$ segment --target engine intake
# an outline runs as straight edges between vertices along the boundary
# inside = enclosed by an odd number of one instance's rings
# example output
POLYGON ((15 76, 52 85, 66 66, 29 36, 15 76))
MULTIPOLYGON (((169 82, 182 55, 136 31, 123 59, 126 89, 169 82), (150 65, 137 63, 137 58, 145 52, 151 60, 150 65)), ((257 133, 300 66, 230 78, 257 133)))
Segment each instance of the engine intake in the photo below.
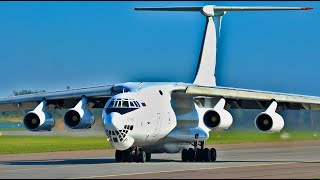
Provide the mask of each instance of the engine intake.
POLYGON ((220 115, 215 111, 207 111, 204 116, 204 122, 206 126, 212 128, 216 127, 220 124, 221 120, 220 115))
POLYGON ((25 128, 30 131, 50 131, 55 125, 55 120, 53 119, 51 114, 47 112, 45 112, 46 102, 44 99, 33 111, 28 112, 25 116, 24 115, 23 121, 25 128))
POLYGON ((223 109, 219 111, 212 110, 208 110, 204 115, 204 119, 203 117, 204 123, 208 128, 213 129, 228 129, 231 125, 233 121, 231 114, 227 111, 223 109))
POLYGON ((68 127, 75 127, 79 125, 81 120, 80 114, 75 110, 70 109, 65 115, 65 122, 68 127))
POLYGON ((255 120, 255 124, 258 130, 265 132, 279 132, 283 129, 284 125, 284 119, 277 113, 276 112, 272 113, 267 112, 263 112, 258 115, 255 120))
POLYGON ((203 119, 204 123, 208 128, 213 129, 228 129, 232 124, 233 120, 232 116, 228 111, 224 109, 225 103, 225 99, 221 98, 219 101, 215 106, 214 108, 209 110, 204 114, 203 119))
POLYGON ((64 118, 64 122, 67 127, 73 129, 86 129, 91 128, 91 127, 94 123, 95 122, 93 114, 85 107, 87 103, 87 100, 84 96, 79 103, 73 108, 70 109, 65 113, 64 118))
POLYGON ((273 101, 267 109, 266 111, 259 114, 257 116, 255 119, 255 125, 257 129, 263 132, 278 132, 282 130, 284 126, 284 120, 281 115, 275 112, 275 111, 277 107, 277 102, 275 101, 273 101))

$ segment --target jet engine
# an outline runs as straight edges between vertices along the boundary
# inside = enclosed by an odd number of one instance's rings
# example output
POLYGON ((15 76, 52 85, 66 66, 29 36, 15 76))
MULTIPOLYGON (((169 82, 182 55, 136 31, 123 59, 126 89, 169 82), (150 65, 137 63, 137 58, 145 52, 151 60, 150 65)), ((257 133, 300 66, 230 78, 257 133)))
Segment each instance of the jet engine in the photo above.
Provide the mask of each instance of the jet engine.
POLYGON ((86 108, 87 101, 87 97, 83 97, 74 108, 69 109, 65 114, 64 117, 64 122, 67 127, 74 129, 86 129, 91 128, 91 127, 94 123, 95 122, 93 114, 86 108))
POLYGON ((23 121, 25 128, 30 131, 49 131, 53 128, 55 124, 55 120, 50 113, 49 113, 45 111, 46 105, 46 100, 43 100, 34 110, 29 112, 24 116, 23 121))
POLYGON ((221 98, 217 104, 215 105, 213 109, 210 109, 205 112, 203 118, 204 123, 208 128, 213 129, 228 129, 231 125, 233 121, 233 117, 232 116, 228 111, 224 109, 225 103, 225 99, 221 98))
POLYGON ((255 122, 256 128, 263 132, 278 132, 282 130, 284 126, 284 120, 281 115, 275 112, 275 111, 277 107, 277 102, 275 101, 273 101, 267 109, 266 111, 259 114, 257 116, 255 119, 255 122))

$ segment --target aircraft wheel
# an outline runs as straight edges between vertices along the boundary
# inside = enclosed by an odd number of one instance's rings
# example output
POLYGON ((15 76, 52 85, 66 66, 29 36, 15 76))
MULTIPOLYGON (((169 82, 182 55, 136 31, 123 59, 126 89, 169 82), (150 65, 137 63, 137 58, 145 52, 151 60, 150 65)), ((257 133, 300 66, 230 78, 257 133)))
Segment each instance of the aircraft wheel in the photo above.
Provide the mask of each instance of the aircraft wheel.
POLYGON ((151 152, 147 152, 146 155, 146 162, 150 162, 151 160, 151 152))
POLYGON ((121 152, 123 153, 122 156, 122 162, 129 162, 129 150, 125 150, 121 152))
POLYGON ((128 149, 127 152, 127 162, 133 162, 134 158, 133 151, 132 153, 131 149, 128 149))
POLYGON ((138 156, 139 162, 143 163, 146 162, 146 152, 142 150, 139 150, 139 155, 138 156))
POLYGON ((188 150, 187 149, 183 149, 181 154, 182 160, 182 162, 184 162, 188 161, 188 150))
POLYGON ((196 157, 196 154, 194 149, 193 148, 189 148, 188 151, 188 159, 190 162, 194 162, 196 157))
POLYGON ((211 161, 216 161, 217 153, 216 154, 216 149, 215 148, 211 148, 210 150, 211 156, 211 161))
POLYGON ((202 153, 203 155, 203 150, 199 148, 197 148, 196 155, 196 161, 199 162, 203 161, 203 156, 202 153))
POLYGON ((211 154, 208 148, 205 148, 203 151, 203 159, 205 162, 209 162, 211 159, 211 154))
POLYGON ((115 158, 116 162, 122 162, 123 156, 123 152, 119 150, 116 150, 115 154, 115 158))
POLYGON ((139 162, 139 152, 135 152, 133 155, 133 161, 135 162, 139 162))

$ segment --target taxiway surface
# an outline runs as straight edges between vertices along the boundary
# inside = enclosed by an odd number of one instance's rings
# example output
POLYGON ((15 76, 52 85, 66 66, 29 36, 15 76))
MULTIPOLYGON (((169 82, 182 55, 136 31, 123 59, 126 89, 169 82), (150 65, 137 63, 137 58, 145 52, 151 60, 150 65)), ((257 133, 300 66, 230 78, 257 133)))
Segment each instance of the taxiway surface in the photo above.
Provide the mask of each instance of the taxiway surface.
POLYGON ((43 178, 128 178, 132 179, 151 178, 178 178, 182 179, 193 178, 268 178, 320 178, 320 141, 305 141, 301 142, 260 143, 231 144, 227 145, 216 145, 218 157, 216 162, 181 162, 180 154, 152 154, 152 162, 144 163, 116 163, 113 156, 115 150, 100 150, 80 151, 41 153, 22 154, 12 155, 0 155, 0 178, 28 178, 32 179, 43 178))

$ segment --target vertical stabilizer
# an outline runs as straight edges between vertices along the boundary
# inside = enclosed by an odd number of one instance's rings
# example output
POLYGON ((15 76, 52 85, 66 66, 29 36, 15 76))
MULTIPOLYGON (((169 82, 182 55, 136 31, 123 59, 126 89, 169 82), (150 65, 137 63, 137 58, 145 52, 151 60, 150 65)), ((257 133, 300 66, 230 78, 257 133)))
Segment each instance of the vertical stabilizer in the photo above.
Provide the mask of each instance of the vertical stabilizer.
POLYGON ((202 11, 205 16, 207 16, 206 21, 207 19, 205 32, 203 38, 201 51, 199 56, 198 65, 196 72, 196 75, 194 80, 194 84, 200 85, 203 86, 216 86, 215 69, 216 65, 217 45, 218 40, 220 36, 220 32, 221 28, 222 18, 225 13, 226 12, 212 12, 213 16, 205 12, 205 6, 202 11))
POLYGON ((201 86, 216 86, 215 70, 216 66, 217 41, 220 36, 221 24, 223 15, 227 12, 255 11, 263 11, 286 10, 309 10, 314 9, 309 7, 251 7, 223 6, 207 5, 202 7, 162 7, 140 8, 135 8, 135 10, 152 11, 178 11, 201 12, 205 16, 207 20, 205 32, 203 37, 202 46, 199 59, 195 78, 194 83, 201 86))

